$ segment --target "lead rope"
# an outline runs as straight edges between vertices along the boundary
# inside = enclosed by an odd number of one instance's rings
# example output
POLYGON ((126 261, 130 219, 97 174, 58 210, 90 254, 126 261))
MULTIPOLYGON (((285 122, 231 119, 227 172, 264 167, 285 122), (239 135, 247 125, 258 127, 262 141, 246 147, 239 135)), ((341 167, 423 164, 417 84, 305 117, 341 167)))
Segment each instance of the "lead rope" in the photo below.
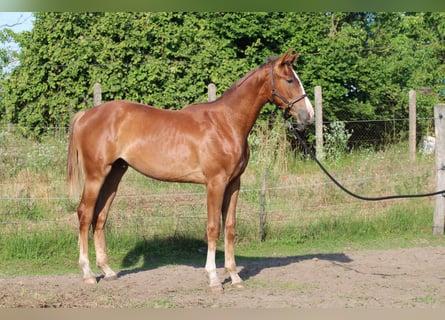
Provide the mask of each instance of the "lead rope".
POLYGON ((290 131, 293 135, 300 143, 304 148, 305 150, 317 164, 320 168, 330 179, 337 186, 346 193, 355 198, 366 201, 380 201, 392 199, 411 198, 429 197, 432 196, 441 195, 445 197, 445 190, 434 192, 422 194, 402 195, 394 195, 379 197, 365 197, 357 194, 349 190, 337 181, 328 171, 321 163, 316 157, 314 153, 307 145, 299 133, 294 127, 290 121, 287 121, 288 126, 290 131))

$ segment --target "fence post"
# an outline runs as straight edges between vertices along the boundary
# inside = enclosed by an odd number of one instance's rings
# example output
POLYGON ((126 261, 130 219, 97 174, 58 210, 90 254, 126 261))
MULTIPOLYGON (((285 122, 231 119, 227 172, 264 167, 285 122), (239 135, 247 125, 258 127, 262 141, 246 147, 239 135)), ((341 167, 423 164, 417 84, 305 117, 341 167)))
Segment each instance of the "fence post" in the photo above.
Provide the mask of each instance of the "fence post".
POLYGON ((102 97, 101 84, 99 83, 95 83, 93 87, 93 105, 96 106, 101 104, 102 102, 102 97))
POLYGON ((216 88, 215 84, 211 83, 208 86, 208 101, 210 102, 216 100, 216 88))
POLYGON ((265 204, 266 190, 267 170, 268 169, 264 168, 262 182, 261 195, 260 206, 259 221, 258 238, 260 244, 265 239, 266 231, 266 213, 265 204))
POLYGON ((416 159, 416 91, 414 90, 410 90, 409 93, 409 157, 410 161, 415 161, 416 159))
MULTIPOLYGON (((435 145, 436 191, 445 190, 445 104, 439 104, 434 107, 435 136, 435 145)), ((435 199, 433 226, 433 235, 444 235, 445 203, 445 197, 442 195, 436 195, 435 199)))
POLYGON ((324 155, 323 154, 323 126, 322 103, 322 90, 321 86, 316 86, 314 90, 315 106, 315 124, 316 146, 316 154, 318 159, 322 159, 324 155))

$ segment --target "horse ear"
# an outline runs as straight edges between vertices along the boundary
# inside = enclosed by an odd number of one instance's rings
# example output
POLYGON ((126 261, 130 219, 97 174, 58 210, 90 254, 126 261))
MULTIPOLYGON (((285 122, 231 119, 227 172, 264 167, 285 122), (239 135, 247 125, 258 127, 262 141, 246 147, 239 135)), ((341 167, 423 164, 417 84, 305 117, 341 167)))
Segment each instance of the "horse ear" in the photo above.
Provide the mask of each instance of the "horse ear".
POLYGON ((291 55, 290 60, 291 64, 294 62, 299 55, 301 53, 297 52, 293 55, 291 55))
POLYGON ((279 62, 282 64, 284 64, 288 63, 292 64, 297 57, 298 57, 299 53, 298 51, 296 54, 292 54, 293 49, 291 49, 288 51, 281 57, 279 62))

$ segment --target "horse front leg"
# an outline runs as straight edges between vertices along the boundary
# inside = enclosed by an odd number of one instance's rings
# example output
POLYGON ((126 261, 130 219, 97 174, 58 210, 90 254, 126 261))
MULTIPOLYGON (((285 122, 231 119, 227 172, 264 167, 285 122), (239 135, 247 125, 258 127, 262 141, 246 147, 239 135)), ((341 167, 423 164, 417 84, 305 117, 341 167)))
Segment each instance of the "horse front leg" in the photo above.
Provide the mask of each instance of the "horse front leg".
POLYGON ((220 232, 220 218, 222 211, 222 206, 226 184, 217 180, 207 183, 207 209, 208 213, 207 232, 208 248, 205 269, 207 271, 209 278, 209 285, 212 292, 217 293, 223 293, 223 288, 216 271, 216 264, 215 260, 217 243, 220 232))
POLYGON ((235 260, 234 245, 235 234, 236 220, 236 208, 238 196, 240 188, 240 177, 234 179, 228 187, 225 194, 223 210, 224 235, 225 257, 225 270, 229 273, 233 286, 237 288, 243 288, 243 282, 238 274, 235 260))

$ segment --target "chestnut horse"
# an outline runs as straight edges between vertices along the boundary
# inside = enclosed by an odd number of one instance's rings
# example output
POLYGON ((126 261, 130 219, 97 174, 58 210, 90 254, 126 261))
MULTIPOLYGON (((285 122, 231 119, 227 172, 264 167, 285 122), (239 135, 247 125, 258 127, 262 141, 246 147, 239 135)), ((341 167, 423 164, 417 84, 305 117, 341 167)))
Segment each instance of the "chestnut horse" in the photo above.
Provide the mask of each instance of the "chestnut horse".
POLYGON ((219 292, 224 289, 217 275, 215 261, 216 245, 219 237, 221 216, 224 229, 225 266, 234 287, 242 287, 242 280, 237 273, 234 252, 234 243, 237 199, 240 188, 240 177, 248 164, 249 152, 247 138, 263 106, 269 101, 283 109, 286 114, 293 116, 300 125, 309 125, 313 120, 314 110, 292 65, 298 55, 290 51, 280 57, 268 61, 250 72, 234 84, 218 99, 212 102, 193 104, 176 111, 160 109, 128 101, 111 101, 76 114, 71 122, 67 166, 67 179, 71 191, 84 179, 83 190, 77 212, 79 220, 79 263, 85 283, 97 283, 90 266, 88 255, 88 231, 92 226, 97 265, 104 273, 104 279, 114 279, 118 276, 108 265, 104 229, 109 209, 115 196, 122 177, 129 166, 149 177, 164 181, 197 183, 206 185, 207 209, 207 232, 208 248, 205 269, 208 273, 211 291, 219 292))

